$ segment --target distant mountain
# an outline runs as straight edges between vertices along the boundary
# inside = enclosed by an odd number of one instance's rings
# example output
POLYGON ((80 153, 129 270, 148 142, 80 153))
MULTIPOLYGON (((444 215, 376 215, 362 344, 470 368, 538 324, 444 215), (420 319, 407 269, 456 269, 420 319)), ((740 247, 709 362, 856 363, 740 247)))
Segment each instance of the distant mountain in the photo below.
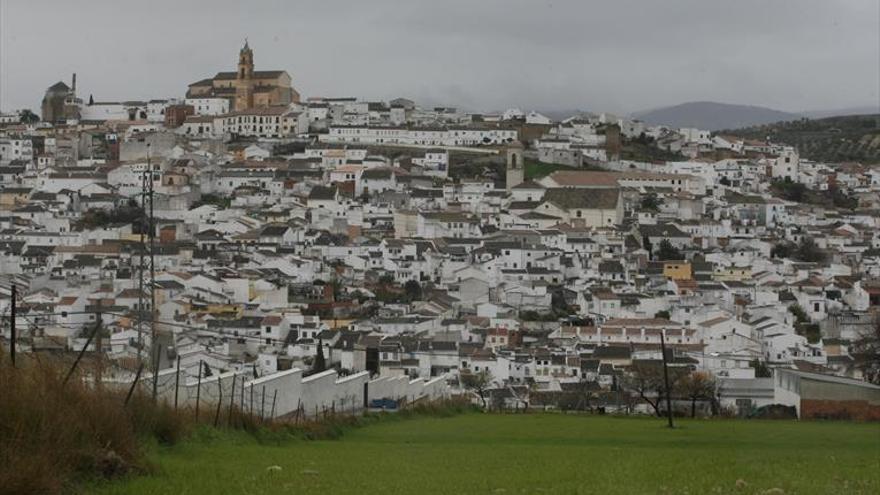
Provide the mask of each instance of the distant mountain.
POLYGON ((703 101, 701 102, 690 102, 668 107, 633 113, 632 117, 653 125, 665 125, 675 128, 688 127, 709 130, 715 130, 739 128, 797 119, 803 115, 756 106, 738 105, 703 101))

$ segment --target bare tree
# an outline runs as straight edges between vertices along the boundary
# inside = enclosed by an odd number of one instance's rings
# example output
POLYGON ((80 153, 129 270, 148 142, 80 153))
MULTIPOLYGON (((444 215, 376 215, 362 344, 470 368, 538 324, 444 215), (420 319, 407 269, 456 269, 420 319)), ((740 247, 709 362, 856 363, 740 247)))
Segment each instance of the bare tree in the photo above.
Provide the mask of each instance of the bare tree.
POLYGON ((476 393, 480 398, 482 402, 483 408, 487 408, 486 393, 490 385, 492 378, 491 374, 487 369, 479 372, 462 371, 460 374, 460 380, 463 387, 476 393))
POLYGON ((596 392, 601 389, 597 382, 584 379, 576 383, 575 392, 577 396, 577 402, 575 408, 578 410, 586 410, 593 411, 593 401, 597 399, 598 397, 596 392))
POLYGON ((717 386, 716 381, 710 373, 703 371, 695 371, 682 377, 679 383, 679 390, 682 395, 691 401, 691 418, 695 417, 696 413, 696 402, 702 400, 708 400, 713 402, 712 410, 715 410, 714 403, 717 386))
MULTIPOLYGON (((663 364, 659 361, 648 361, 644 362, 634 362, 623 378, 623 388, 635 393, 638 397, 649 405, 657 416, 661 416, 660 404, 666 393, 663 372, 663 364)), ((683 374, 680 368, 669 368, 671 394, 673 394, 683 374)))
POLYGON ((880 316, 877 316, 874 321, 869 330, 861 334, 852 344, 850 348, 850 352, 855 362, 855 367, 862 372, 865 380, 871 383, 880 384, 880 316))

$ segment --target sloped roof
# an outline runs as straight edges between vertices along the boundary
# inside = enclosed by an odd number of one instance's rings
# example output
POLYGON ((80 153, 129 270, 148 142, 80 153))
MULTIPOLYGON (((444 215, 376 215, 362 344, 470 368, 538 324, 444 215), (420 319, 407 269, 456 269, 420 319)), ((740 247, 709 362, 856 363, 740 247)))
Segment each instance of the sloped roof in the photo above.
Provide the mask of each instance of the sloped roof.
POLYGON ((543 201, 548 201, 564 209, 616 209, 619 197, 619 188, 597 190, 566 188, 551 188, 546 191, 544 196, 543 201))

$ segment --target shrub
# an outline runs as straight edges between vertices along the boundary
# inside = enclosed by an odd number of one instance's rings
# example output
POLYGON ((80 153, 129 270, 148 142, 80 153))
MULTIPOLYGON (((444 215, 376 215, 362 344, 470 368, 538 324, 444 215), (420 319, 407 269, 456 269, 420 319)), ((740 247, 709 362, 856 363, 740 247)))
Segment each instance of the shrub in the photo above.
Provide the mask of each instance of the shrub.
POLYGON ((41 360, 23 356, 15 369, 7 359, 0 363, 0 396, 4 397, 0 406, 0 492, 24 494, 31 493, 60 493, 79 477, 98 475, 119 475, 140 467, 141 458, 137 434, 128 415, 124 411, 121 400, 104 391, 91 389, 81 381, 73 379, 64 384, 65 367, 58 360, 41 360))

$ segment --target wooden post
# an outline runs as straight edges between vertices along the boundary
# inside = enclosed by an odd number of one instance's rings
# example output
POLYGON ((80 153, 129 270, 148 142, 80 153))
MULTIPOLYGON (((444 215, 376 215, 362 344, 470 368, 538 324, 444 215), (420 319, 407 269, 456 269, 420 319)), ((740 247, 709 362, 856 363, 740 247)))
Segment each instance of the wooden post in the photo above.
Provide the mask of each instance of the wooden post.
POLYGON ((68 372, 63 382, 66 386, 67 381, 68 382, 82 358, 91 342, 97 332, 93 330, 90 334, 85 344, 79 353, 77 357, 68 372))
POLYGON ((261 404, 260 417, 261 421, 264 420, 265 397, 266 390, 264 384, 262 388, 261 399, 261 404))
POLYGON ((126 398, 124 402, 124 406, 127 405, 131 397, 138 382, 140 377, 143 370, 143 363, 141 363, 138 368, 135 378, 127 394, 126 398))
POLYGON ((667 361, 665 341, 664 335, 665 329, 660 332, 662 358, 664 378, 666 398, 668 425, 669 428, 674 428, 673 419, 673 415, 671 407, 671 393, 669 381, 667 361))
POLYGON ((200 397, 200 391, 202 378, 203 364, 203 360, 200 360, 199 363, 198 375, 197 386, 196 403, 195 412, 195 418, 197 422, 199 417, 200 397))
POLYGON ((177 356, 176 365, 175 390, 174 399, 174 407, 176 411, 178 408, 179 387, 180 365, 181 360, 179 355, 177 356))
POLYGON ((270 420, 274 420, 275 409, 276 405, 277 395, 278 389, 277 391, 277 387, 274 391, 273 395, 272 406, 270 416, 270 420))
POLYGON ((234 400, 235 394, 234 396, 237 375, 233 375, 232 387, 230 397, 230 402, 228 416, 228 425, 231 426, 232 424, 232 416, 233 412, 234 400))
POLYGON ((250 412, 253 417, 254 414, 254 385, 252 381, 250 388, 250 412))
POLYGON ((222 401, 222 378, 218 371, 217 379, 218 383, 218 400, 215 415, 214 424, 215 429, 218 425, 221 407, 222 401))
POLYGON ((244 392, 245 386, 244 375, 242 381, 242 382, 240 390, 240 404, 239 402, 240 413, 244 414, 244 392))
POLYGON ((153 366, 153 376, 152 397, 154 402, 157 401, 158 391, 158 378, 161 354, 162 350, 162 346, 153 342, 151 346, 151 351, 155 353, 155 360, 153 366))

